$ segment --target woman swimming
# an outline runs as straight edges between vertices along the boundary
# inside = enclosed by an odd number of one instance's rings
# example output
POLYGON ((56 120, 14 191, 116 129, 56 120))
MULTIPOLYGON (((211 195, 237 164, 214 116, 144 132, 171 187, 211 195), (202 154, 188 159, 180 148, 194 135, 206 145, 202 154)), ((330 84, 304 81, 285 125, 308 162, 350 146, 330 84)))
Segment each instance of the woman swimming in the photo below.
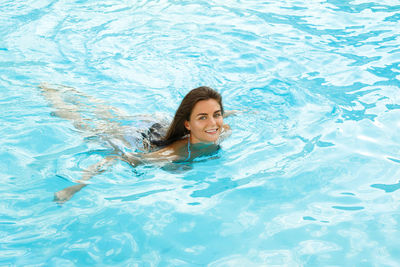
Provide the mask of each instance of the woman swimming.
POLYGON ((224 112, 221 95, 211 88, 204 86, 193 89, 185 96, 177 110, 173 119, 167 130, 165 136, 161 134, 163 126, 159 123, 155 123, 148 129, 147 133, 142 133, 144 147, 148 151, 138 152, 124 151, 118 143, 130 146, 126 136, 126 126, 120 125, 115 119, 115 114, 120 118, 130 117, 120 111, 104 105, 98 100, 83 94, 70 87, 51 87, 46 84, 40 85, 46 98, 51 102, 56 109, 55 114, 60 117, 72 120, 76 128, 101 137, 114 148, 115 153, 107 157, 83 171, 82 178, 76 182, 80 183, 55 193, 55 201, 62 203, 68 200, 83 187, 88 184, 84 183, 93 176, 102 172, 116 159, 120 159, 134 166, 142 164, 161 164, 191 161, 197 157, 211 154, 219 149, 219 144, 230 132, 230 126, 223 123, 223 117, 234 113, 236 111, 224 112), (97 118, 93 121, 83 117, 82 112, 89 113, 88 106, 91 113, 97 118), (91 104, 82 105, 82 99, 91 104), (68 91, 70 96, 66 97, 68 91))
POLYGON ((230 129, 229 125, 223 123, 224 110, 222 104, 222 99, 219 93, 208 87, 203 86, 192 90, 185 96, 176 112, 173 120, 169 127, 165 137, 160 140, 150 140, 151 144, 162 148, 153 152, 136 154, 126 153, 122 156, 125 160, 133 165, 144 163, 159 162, 171 162, 188 161, 202 155, 211 153, 217 150, 222 136, 226 135, 230 129))

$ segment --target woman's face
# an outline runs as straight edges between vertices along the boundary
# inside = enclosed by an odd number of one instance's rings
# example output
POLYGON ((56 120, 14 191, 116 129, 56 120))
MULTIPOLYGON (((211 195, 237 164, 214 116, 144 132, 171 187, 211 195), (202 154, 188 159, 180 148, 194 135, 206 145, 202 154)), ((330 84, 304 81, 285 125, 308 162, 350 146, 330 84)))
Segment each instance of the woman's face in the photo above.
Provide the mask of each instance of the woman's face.
POLYGON ((209 143, 217 141, 220 135, 222 128, 223 122, 223 118, 220 105, 215 99, 210 99, 206 100, 203 100, 196 103, 191 113, 190 120, 185 122, 185 126, 190 132, 190 143, 209 143))

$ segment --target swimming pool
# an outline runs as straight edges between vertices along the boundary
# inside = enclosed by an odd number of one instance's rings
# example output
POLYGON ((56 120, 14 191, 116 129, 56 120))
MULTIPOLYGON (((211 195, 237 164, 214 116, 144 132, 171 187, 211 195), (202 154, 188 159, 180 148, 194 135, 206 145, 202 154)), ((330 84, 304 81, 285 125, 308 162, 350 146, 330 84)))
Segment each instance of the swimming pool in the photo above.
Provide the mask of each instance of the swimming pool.
POLYGON ((18 2, 5 0, 0 3, 0 132, 0 178, 0 265, 21 266, 81 266, 92 265, 139 266, 397 266, 400 261, 399 223, 400 153, 400 81, 400 6, 398 1, 237 1, 90 1, 30 1, 18 2), (52 115, 52 110, 36 86, 41 82, 57 83, 73 87, 133 115, 157 113, 172 116, 179 102, 188 90, 206 84, 221 91, 226 109, 237 109, 243 112, 226 120, 234 130, 232 136, 223 142, 219 156, 192 164, 190 168, 173 172, 150 166, 134 168, 119 161, 107 171, 93 178, 89 185, 61 207, 52 201, 54 192, 71 185, 85 167, 105 155, 108 148, 97 140, 83 136, 70 122, 52 115))

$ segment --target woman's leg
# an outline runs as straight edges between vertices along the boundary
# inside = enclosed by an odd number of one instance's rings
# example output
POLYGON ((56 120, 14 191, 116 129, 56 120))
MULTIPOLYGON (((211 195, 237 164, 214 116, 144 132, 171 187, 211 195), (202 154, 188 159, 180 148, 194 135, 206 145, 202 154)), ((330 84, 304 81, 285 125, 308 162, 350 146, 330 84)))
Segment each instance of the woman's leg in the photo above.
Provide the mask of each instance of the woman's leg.
POLYGON ((100 100, 82 93, 71 87, 59 85, 51 85, 43 83, 38 86, 42 89, 43 94, 55 110, 54 114, 59 117, 70 120, 77 129, 97 133, 112 132, 120 130, 122 126, 118 121, 124 120, 129 117, 122 111, 114 107, 106 105, 100 100))
MULTIPOLYGON (((116 138, 122 141, 125 145, 130 146, 123 136, 126 129, 119 122, 127 117, 123 112, 113 107, 106 105, 100 100, 82 93, 71 87, 56 85, 41 84, 42 93, 55 110, 54 113, 57 116, 71 121, 76 129, 92 135, 97 135, 104 139, 111 138, 116 138)), ((116 156, 109 156, 90 166, 82 172, 82 178, 78 180, 79 184, 68 187, 55 193, 54 200, 59 203, 63 203, 67 201, 76 193, 86 186, 85 182, 94 176, 103 172, 119 157, 116 156)))
POLYGON ((79 112, 79 108, 76 104, 68 103, 64 98, 62 91, 55 88, 50 87, 44 83, 39 86, 42 90, 42 93, 45 97, 48 102, 55 108, 54 114, 61 118, 67 119, 73 122, 74 127, 80 130, 88 130, 88 126, 84 119, 79 112))

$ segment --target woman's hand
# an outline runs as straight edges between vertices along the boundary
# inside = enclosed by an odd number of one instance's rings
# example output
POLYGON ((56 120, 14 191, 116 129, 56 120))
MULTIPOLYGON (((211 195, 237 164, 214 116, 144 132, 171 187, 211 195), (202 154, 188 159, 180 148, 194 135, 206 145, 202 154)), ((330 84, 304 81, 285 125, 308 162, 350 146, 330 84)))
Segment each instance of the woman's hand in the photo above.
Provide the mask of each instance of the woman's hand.
POLYGON ((59 191, 54 194, 54 200, 52 200, 58 203, 58 204, 62 204, 69 200, 75 193, 79 191, 84 187, 87 185, 85 184, 76 184, 78 185, 71 186, 59 191))

